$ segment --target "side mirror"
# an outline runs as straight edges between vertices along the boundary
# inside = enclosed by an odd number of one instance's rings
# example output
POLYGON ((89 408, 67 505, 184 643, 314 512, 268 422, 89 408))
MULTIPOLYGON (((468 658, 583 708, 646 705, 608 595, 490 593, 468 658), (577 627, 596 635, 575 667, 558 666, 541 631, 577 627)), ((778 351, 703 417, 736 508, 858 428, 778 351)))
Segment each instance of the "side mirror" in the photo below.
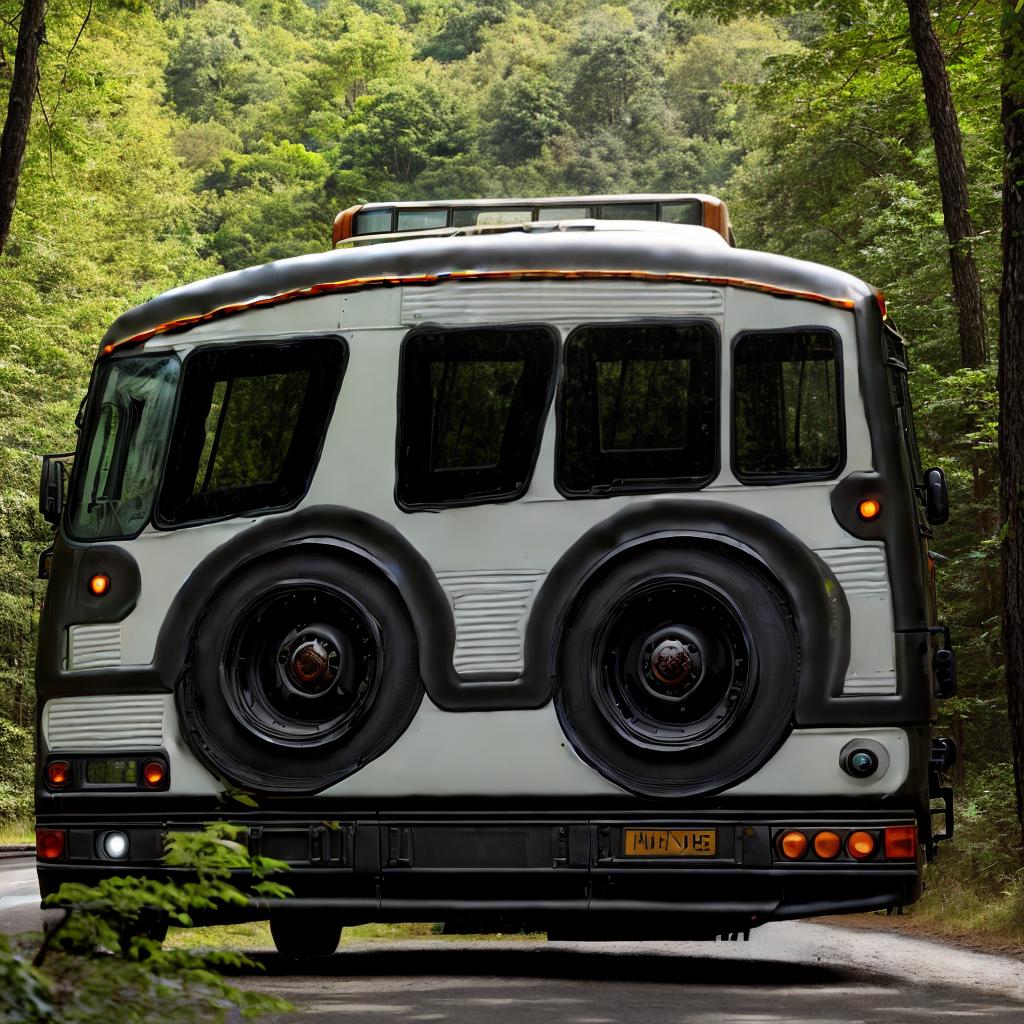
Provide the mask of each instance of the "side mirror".
POLYGON ((947 485, 943 470, 939 468, 931 468, 924 473, 924 483, 926 518, 931 525, 941 525, 947 522, 949 515, 949 505, 947 485))
POLYGON ((65 466, 58 456, 45 455, 43 459, 39 491, 39 512, 47 522, 55 526, 59 524, 64 504, 65 486, 65 466))

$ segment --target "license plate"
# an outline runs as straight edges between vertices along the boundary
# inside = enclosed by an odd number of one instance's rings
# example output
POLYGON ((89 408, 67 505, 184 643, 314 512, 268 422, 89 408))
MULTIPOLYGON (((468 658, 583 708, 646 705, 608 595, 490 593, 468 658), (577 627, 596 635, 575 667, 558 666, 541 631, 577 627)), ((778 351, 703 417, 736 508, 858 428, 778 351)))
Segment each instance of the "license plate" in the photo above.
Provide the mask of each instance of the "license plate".
POLYGON ((717 852, 717 829, 626 829, 624 839, 624 854, 628 857, 714 857, 717 852))

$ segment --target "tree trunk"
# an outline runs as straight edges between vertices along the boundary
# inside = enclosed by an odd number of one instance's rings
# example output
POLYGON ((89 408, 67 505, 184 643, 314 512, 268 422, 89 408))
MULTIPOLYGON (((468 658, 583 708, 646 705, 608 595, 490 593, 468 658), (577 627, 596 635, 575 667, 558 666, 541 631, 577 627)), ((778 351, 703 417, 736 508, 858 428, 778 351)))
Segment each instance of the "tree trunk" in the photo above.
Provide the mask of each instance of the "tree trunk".
POLYGON ((970 214, 966 168, 959 125, 952 97, 945 58, 932 22, 927 0, 906 0, 912 45, 922 77, 924 97, 935 149, 945 229, 949 243, 949 255, 954 299, 958 317, 961 365, 974 368, 985 363, 988 357, 985 335, 984 308, 980 280, 972 249, 975 232, 970 214))
POLYGON ((1017 798, 1017 812, 1022 831, 1021 844, 1024 849, 1024 18, 1012 0, 1004 0, 1003 24, 1004 60, 1002 91, 1002 121, 1004 144, 1003 214, 1002 233, 1003 272, 999 306, 1000 318, 999 373, 999 447, 1001 482, 1003 589, 1003 639, 1010 733, 1017 798))
POLYGON ((0 255, 6 246, 14 212, 18 187, 30 124, 34 97, 38 80, 38 58, 40 46, 44 40, 47 0, 24 0, 21 15, 12 81, 8 101, 7 114, 0 140, 0 255))

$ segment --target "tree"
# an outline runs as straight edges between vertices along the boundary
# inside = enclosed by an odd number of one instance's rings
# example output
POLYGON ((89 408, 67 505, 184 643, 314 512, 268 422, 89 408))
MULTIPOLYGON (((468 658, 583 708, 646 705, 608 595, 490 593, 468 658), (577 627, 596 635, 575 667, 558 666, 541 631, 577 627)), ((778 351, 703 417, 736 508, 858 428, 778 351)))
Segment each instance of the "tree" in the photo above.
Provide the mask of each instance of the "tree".
POLYGON ((960 127, 952 96, 945 57, 931 18, 927 0, 906 0, 912 45, 922 78, 923 93, 934 143, 945 228, 949 243, 949 257, 955 303, 957 308, 961 361, 964 367, 977 367, 986 362, 988 357, 985 336, 984 306, 980 279, 971 246, 976 235, 970 211, 967 177, 960 127))
POLYGON ((1000 298, 999 392, 999 445, 1001 480, 1003 591, 1003 643, 1012 754, 1016 792, 1017 816, 1021 826, 1021 845, 1024 849, 1024 18, 1021 1, 1005 0, 1003 7, 1004 64, 1001 97, 1004 156, 1002 247, 1003 271, 1000 298))
POLYGON ((4 251, 10 231, 29 131, 34 97, 37 86, 39 51, 45 35, 46 0, 25 0, 21 13, 13 74, 8 100, 7 114, 0 142, 0 253, 4 251))

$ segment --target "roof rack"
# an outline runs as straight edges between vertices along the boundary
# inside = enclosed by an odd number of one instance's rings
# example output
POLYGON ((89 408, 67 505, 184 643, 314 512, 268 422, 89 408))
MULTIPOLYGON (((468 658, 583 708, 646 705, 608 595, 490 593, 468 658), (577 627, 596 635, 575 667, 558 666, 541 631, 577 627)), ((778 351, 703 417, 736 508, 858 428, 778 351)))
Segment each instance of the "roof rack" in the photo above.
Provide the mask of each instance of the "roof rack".
POLYGON ((722 200, 706 194, 681 193, 677 194, 638 194, 529 198, 481 199, 412 202, 387 202, 360 204, 341 211, 333 221, 332 244, 367 244, 440 233, 445 229, 507 227, 536 222, 558 222, 578 219, 652 221, 700 226, 716 231, 731 245, 736 245, 726 206, 722 200))

